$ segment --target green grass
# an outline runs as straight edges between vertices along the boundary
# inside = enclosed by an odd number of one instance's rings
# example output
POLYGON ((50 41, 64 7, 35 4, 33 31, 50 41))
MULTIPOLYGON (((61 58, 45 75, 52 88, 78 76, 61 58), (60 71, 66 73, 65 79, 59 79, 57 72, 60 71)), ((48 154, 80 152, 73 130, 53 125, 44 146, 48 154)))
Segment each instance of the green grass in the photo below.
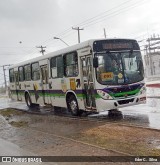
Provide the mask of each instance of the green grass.
POLYGON ((15 127, 24 127, 28 126, 28 122, 24 121, 13 121, 9 122, 9 124, 15 127))
POLYGON ((0 115, 1 115, 5 117, 9 117, 13 116, 20 115, 24 114, 24 112, 12 109, 3 109, 5 110, 0 110, 0 115))
MULTIPOLYGON (((119 133, 116 132, 112 133, 108 132, 106 128, 102 134, 98 131, 96 131, 98 132, 93 134, 89 132, 77 133, 79 134, 71 135, 70 137, 76 140, 78 140, 87 143, 99 146, 109 150, 113 150, 125 153, 136 156, 159 156, 160 154, 160 149, 156 149, 155 147, 151 146, 148 145, 147 141, 139 139, 141 138, 135 135, 133 138, 128 139, 128 135, 126 134, 125 133, 123 137, 119 136, 119 133), (107 136, 104 135, 105 130, 107 136)), ((122 131, 123 133, 123 128, 122 131)))

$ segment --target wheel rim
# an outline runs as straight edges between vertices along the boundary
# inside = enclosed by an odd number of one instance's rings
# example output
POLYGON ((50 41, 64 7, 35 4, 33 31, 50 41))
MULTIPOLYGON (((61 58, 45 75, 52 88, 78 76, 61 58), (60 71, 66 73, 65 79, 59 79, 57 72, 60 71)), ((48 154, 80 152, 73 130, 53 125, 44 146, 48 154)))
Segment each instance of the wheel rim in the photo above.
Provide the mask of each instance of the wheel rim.
POLYGON ((74 100, 73 99, 70 103, 70 108, 72 112, 76 112, 77 110, 77 102, 74 100))

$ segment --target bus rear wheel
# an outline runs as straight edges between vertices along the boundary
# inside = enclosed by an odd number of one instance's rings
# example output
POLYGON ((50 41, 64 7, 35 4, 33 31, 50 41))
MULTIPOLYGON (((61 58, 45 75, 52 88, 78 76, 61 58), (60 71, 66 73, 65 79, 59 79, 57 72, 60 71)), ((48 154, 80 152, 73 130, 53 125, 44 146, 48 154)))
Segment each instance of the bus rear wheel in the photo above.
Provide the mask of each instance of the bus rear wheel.
POLYGON ((32 106, 32 102, 30 97, 28 93, 25 95, 25 100, 28 107, 31 108, 32 106))
POLYGON ((78 116, 82 114, 82 111, 80 110, 79 109, 76 97, 74 95, 70 95, 69 99, 67 101, 68 108, 72 115, 74 116, 78 116))

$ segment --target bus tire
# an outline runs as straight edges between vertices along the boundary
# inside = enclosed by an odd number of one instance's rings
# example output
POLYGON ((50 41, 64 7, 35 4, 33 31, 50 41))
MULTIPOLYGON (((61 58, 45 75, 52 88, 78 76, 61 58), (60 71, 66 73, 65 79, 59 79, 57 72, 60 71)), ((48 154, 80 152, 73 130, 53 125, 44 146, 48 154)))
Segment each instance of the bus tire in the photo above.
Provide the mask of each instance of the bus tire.
POLYGON ((31 108, 32 106, 32 102, 30 97, 28 93, 25 95, 25 100, 28 107, 31 108))
POLYGON ((68 108, 71 113, 73 116, 77 116, 81 115, 81 111, 79 109, 77 100, 75 96, 74 95, 70 95, 70 96, 67 101, 68 108))

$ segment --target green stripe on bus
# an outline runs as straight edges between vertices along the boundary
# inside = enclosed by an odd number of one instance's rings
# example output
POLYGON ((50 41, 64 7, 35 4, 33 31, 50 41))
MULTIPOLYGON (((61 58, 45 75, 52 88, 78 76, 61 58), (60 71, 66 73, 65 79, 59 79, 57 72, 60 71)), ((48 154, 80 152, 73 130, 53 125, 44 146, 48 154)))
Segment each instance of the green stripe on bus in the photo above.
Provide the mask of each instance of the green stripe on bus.
POLYGON ((140 90, 141 89, 137 89, 132 91, 126 92, 122 92, 114 94, 110 94, 110 96, 117 97, 123 96, 126 95, 132 95, 137 94, 140 90))
MULTIPOLYGON (((124 97, 124 95, 133 95, 137 94, 140 90, 141 89, 137 89, 132 91, 126 92, 121 92, 113 94, 111 93, 112 94, 108 94, 113 97, 124 97)), ((65 98, 65 92, 64 94, 62 93, 43 93, 39 91, 37 94, 41 97, 45 96, 46 97, 58 97, 65 98)), ((81 99, 85 99, 86 97, 86 95, 82 93, 80 94, 76 94, 77 96, 77 98, 81 99)), ((93 96, 97 99, 102 97, 100 95, 96 93, 97 94, 93 94, 93 96)), ((20 95, 24 95, 24 91, 18 91, 19 96, 20 95)), ((33 96, 35 95, 34 91, 30 91, 30 95, 33 96)), ((17 92, 15 91, 11 91, 12 94, 17 95, 17 92)))

